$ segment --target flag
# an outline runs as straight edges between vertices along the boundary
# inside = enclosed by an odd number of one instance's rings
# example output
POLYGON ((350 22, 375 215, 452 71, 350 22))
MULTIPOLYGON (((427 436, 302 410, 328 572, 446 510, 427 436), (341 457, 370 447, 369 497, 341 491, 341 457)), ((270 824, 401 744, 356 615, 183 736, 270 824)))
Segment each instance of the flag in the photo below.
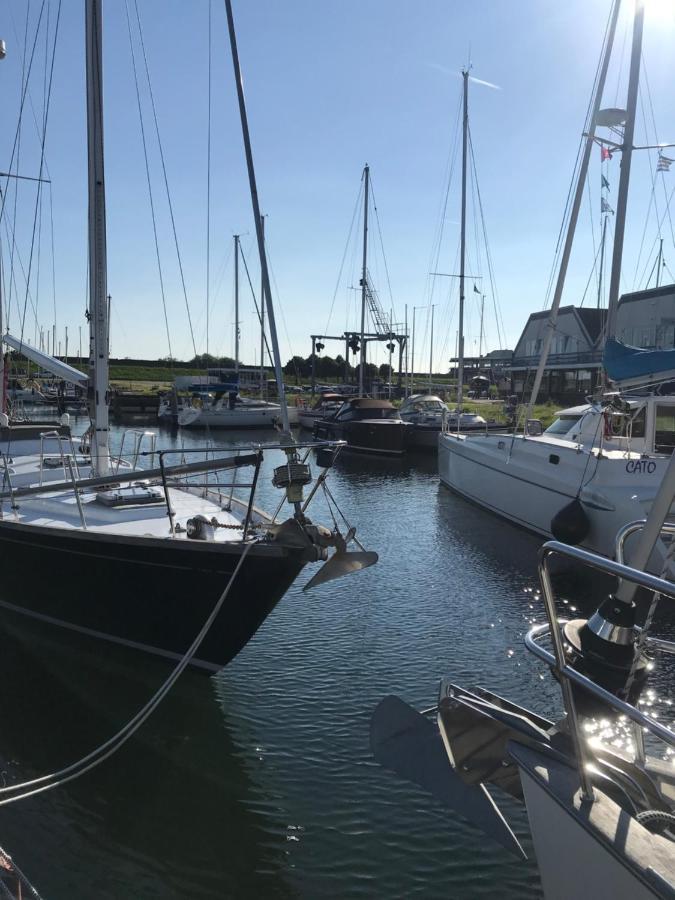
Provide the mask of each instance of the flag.
POLYGON ((656 171, 659 172, 668 172, 673 161, 674 160, 659 154, 656 171))
POLYGON ((602 188, 608 190, 609 192, 610 188, 610 185, 607 179, 604 175, 601 176, 602 184, 602 188))
POLYGON ((610 150, 605 146, 601 146, 601 161, 611 160, 612 154, 610 150))
POLYGON ((609 213, 614 214, 614 211, 603 196, 601 199, 601 213, 609 213))
POLYGON ((476 293, 480 293, 480 291, 474 283, 473 286, 473 291, 476 293))

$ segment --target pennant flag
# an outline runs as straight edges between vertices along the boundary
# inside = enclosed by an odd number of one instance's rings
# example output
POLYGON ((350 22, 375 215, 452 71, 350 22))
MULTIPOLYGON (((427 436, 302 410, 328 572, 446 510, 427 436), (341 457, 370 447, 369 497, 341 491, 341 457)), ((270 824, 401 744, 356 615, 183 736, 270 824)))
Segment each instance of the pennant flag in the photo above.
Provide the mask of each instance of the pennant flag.
POLYGON ((610 188, 610 185, 607 179, 604 175, 601 176, 602 182, 602 188, 608 190, 609 192, 610 188))
POLYGON ((601 213, 609 213, 614 214, 614 211, 603 196, 601 199, 601 213))
POLYGON ((473 291, 476 293, 480 293, 480 291, 474 283, 473 287, 473 291))
POLYGON ((674 160, 659 154, 656 172, 666 172, 670 170, 670 167, 674 160))
POLYGON ((601 161, 604 161, 612 159, 612 154, 610 150, 605 146, 601 146, 601 161))

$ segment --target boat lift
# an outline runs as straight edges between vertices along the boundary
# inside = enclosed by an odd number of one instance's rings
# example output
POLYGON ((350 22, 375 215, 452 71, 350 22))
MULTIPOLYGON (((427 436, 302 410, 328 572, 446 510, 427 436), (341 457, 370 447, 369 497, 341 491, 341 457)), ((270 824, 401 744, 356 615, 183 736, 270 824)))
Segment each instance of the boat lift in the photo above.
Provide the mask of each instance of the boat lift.
MULTIPOLYGON (((316 391, 316 356, 323 348, 323 342, 330 340, 345 342, 345 372, 344 379, 345 383, 349 383, 349 353, 350 349, 356 354, 360 349, 361 331, 346 331, 341 335, 322 335, 314 334, 310 335, 312 343, 311 359, 312 363, 311 374, 311 390, 314 395, 316 391)), ((398 343, 398 364, 397 385, 399 389, 402 385, 403 357, 408 338, 407 332, 389 330, 388 332, 368 333, 363 334, 364 344, 364 356, 368 341, 386 342, 391 344, 398 343)))

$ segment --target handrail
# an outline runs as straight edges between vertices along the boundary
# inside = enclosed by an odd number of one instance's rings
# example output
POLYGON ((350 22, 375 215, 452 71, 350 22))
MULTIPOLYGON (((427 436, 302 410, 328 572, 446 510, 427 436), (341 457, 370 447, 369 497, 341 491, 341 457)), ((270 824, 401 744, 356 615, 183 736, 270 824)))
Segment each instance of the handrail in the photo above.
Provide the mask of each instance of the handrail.
MULTIPOLYGON (((577 671, 568 664, 564 648, 565 638, 562 627, 566 621, 557 618, 554 592, 550 575, 549 560, 554 555, 563 556, 605 573, 634 583, 675 600, 675 584, 658 577, 593 553, 555 541, 548 541, 539 550, 539 574, 547 619, 547 623, 530 628, 525 637, 525 646, 550 666, 559 677, 583 794, 588 799, 593 799, 593 788, 586 760, 572 687, 572 682, 624 715, 641 728, 645 728, 671 746, 675 746, 675 732, 656 721, 577 671), (554 654, 540 646, 536 639, 549 634, 553 640, 554 654)), ((622 548, 626 538, 645 524, 634 522, 624 527, 619 533, 616 544, 622 548)), ((675 652, 675 643, 648 638, 646 642, 655 647, 662 647, 668 652, 675 652)), ((675 533, 675 526, 669 526, 670 533, 675 533)))
MULTIPOLYGON (((216 471, 245 465, 255 466, 258 454, 252 453, 246 456, 222 458, 168 467, 164 468, 164 474, 169 476, 181 474, 199 474, 205 471, 216 471)), ((148 480, 162 477, 162 466, 158 468, 131 471, 120 474, 77 480, 76 485, 80 489, 104 487, 141 480, 148 480)), ((40 485, 14 489, 13 494, 5 491, 0 491, 0 500, 12 497, 25 497, 40 494, 72 490, 72 484, 67 481, 47 483, 40 485)), ((159 456, 163 455, 166 451, 159 451, 159 456)))
POLYGON ((68 466, 75 497, 79 513, 83 531, 87 531, 87 526, 83 506, 80 495, 80 492, 76 485, 76 480, 71 456, 67 456, 66 459, 68 466))

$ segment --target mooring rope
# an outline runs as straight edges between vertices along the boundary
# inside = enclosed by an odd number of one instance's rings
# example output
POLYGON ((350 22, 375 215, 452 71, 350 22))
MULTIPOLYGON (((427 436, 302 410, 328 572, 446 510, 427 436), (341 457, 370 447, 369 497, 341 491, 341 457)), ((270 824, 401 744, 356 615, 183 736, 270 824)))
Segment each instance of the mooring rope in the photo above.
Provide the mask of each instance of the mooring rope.
POLYGON ((245 547, 234 571, 215 606, 187 651, 166 680, 153 696, 117 733, 84 757, 59 771, 22 783, 0 788, 0 795, 20 791, 25 792, 0 800, 0 807, 62 785, 79 777, 97 766, 113 754, 128 741, 159 705, 191 660, 219 613, 253 544, 249 543, 245 547))

